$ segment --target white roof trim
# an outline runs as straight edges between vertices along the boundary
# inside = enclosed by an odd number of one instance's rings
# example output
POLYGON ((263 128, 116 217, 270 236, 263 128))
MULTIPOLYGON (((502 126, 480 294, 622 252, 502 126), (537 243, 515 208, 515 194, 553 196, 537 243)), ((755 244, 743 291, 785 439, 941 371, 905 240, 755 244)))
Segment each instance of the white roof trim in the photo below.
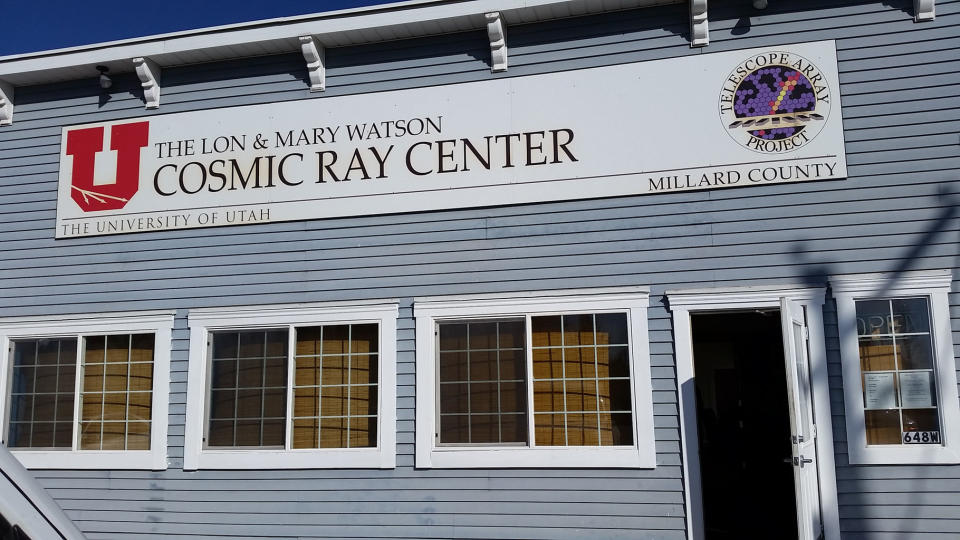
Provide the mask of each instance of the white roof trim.
POLYGON ((130 58, 149 57, 161 67, 250 56, 299 51, 299 36, 311 35, 327 47, 409 38, 433 34, 486 28, 485 13, 499 11, 508 23, 515 24, 598 12, 674 3, 678 0, 613 0, 605 2, 582 0, 410 0, 383 5, 206 28, 55 50, 0 57, 0 80, 18 86, 47 83, 96 76, 94 65, 107 65, 113 73, 131 72, 130 58))
POLYGON ((34 538, 54 538, 53 534, 67 540, 84 540, 85 537, 59 506, 35 479, 5 447, 0 444, 0 509, 4 510, 11 525, 19 525, 29 535, 34 538))

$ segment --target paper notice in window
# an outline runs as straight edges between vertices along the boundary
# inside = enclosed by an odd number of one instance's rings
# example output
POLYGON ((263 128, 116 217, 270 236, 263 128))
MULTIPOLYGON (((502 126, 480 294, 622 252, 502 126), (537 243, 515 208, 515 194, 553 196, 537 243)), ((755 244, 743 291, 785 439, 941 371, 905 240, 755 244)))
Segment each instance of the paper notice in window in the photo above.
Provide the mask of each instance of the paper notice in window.
POLYGON ((900 387, 902 406, 904 408, 915 408, 930 407, 934 405, 932 397, 931 384, 931 372, 903 372, 899 374, 900 378, 900 387))
POLYGON ((865 409, 889 409, 896 408, 894 381, 894 373, 864 373, 864 380, 865 409))

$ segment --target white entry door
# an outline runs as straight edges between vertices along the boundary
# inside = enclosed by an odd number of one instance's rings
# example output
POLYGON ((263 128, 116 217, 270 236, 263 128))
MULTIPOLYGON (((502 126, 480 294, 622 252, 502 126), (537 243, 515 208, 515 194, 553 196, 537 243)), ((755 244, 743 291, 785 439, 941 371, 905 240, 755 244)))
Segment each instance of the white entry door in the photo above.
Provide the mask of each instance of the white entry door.
POLYGON ((818 540, 822 535, 821 516, 816 448, 816 427, 813 414, 808 363, 807 335, 803 307, 787 298, 781 298, 781 321, 786 368, 792 439, 792 454, 796 491, 799 540, 818 540))

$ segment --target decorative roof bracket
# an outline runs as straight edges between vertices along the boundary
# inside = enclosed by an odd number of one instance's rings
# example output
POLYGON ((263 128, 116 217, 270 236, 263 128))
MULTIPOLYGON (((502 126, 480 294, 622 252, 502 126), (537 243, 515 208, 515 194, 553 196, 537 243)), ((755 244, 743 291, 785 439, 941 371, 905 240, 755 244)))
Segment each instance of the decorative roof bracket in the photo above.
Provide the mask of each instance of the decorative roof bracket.
POLYGON ((302 54, 305 60, 310 84, 309 92, 320 92, 325 90, 325 48, 312 36, 299 36, 302 54))
POLYGON ((935 20, 935 0, 914 0, 914 16, 915 22, 930 21, 935 20))
POLYGON ((0 126, 8 125, 12 124, 13 118, 13 112, 14 106, 13 102, 14 96, 14 87, 7 83, 0 81, 0 126))
POLYGON ((691 47, 701 47, 709 44, 709 37, 707 0, 690 0, 690 43, 691 47))
POLYGON ((508 65, 508 54, 506 40, 506 26, 504 23, 500 12, 492 12, 484 14, 487 21, 487 32, 490 43, 491 55, 491 72, 500 72, 507 71, 508 65))
POLYGON ((145 104, 145 109, 159 109, 161 88, 160 84, 161 68, 153 61, 148 58, 142 57, 137 57, 132 59, 135 69, 137 75, 142 84, 145 104))

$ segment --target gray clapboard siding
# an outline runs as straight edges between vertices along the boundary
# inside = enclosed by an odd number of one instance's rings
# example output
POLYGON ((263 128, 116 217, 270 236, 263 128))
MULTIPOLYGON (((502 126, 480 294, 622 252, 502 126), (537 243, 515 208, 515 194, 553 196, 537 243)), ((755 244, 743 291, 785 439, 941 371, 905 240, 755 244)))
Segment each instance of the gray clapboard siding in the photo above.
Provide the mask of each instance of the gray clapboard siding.
MULTIPOLYGON (((438 241, 467 240, 469 235, 479 242, 485 239, 517 239, 529 245, 537 240, 525 241, 526 237, 568 233, 576 229, 576 218, 586 222, 584 228, 591 232, 606 231, 617 233, 619 225, 630 225, 628 219, 639 221, 648 217, 618 218, 612 216, 610 222, 596 219, 596 215, 568 214, 554 225, 543 225, 524 236, 522 227, 509 228, 509 222, 494 218, 445 222, 430 225, 426 224, 399 224, 383 228, 374 236, 364 237, 372 231, 363 229, 331 230, 330 240, 325 240, 323 247, 330 249, 365 245, 419 243, 422 233, 441 232, 438 241)), ((205 247, 220 250, 214 253, 238 255, 243 251, 242 245, 257 242, 234 228, 209 229, 211 238, 187 238, 155 241, 126 256, 137 256, 157 250, 205 247), (222 245, 225 240, 233 240, 229 246, 222 245)), ((891 222, 876 211, 897 211, 899 220, 910 217, 905 215, 911 207, 923 211, 933 207, 949 207, 949 199, 942 202, 939 183, 923 186, 919 185, 911 192, 925 194, 895 198, 903 191, 901 187, 893 186, 885 190, 891 197, 880 201, 872 219, 860 216, 868 222, 891 222)), ((861 210, 859 202, 866 198, 865 193, 849 192, 812 194, 801 199, 802 204, 780 207, 785 217, 818 218, 817 210, 834 211, 823 219, 842 219, 851 213, 837 212, 836 207, 845 207, 852 211, 861 210), (815 206, 810 203, 832 196, 839 200, 831 207, 815 206)), ((713 216, 722 217, 723 213, 711 209, 724 203, 718 202, 685 204, 700 213, 693 215, 672 213, 684 208, 684 203, 656 209, 649 218, 656 216, 663 227, 696 225, 707 226, 706 221, 713 216)), ((75 246, 65 247, 68 254, 95 254, 112 252, 115 244, 130 245, 142 244, 143 235, 120 235, 97 243, 90 239, 78 241, 75 246)), ((25 242, 10 242, 8 249, 17 251, 21 257, 21 265, 28 264, 26 259, 39 255, 49 259, 48 247, 53 242, 48 238, 25 242)), ((277 247, 271 249, 277 251, 298 247, 301 242, 318 233, 314 229, 276 234, 277 247)), ((729 224, 766 218, 770 211, 748 207, 762 203, 754 200, 735 203, 745 208, 729 224)), ((655 239, 659 234, 657 230, 645 229, 641 231, 622 233, 637 239, 655 239)), ((682 229, 686 235, 699 233, 694 229, 682 229)), ((527 221, 538 218, 535 214, 525 217, 527 221)), ((609 214, 620 214, 620 210, 611 210, 609 214)), ((883 194, 884 190, 877 187, 877 193, 883 194)))
MULTIPOLYGON (((395 255, 373 258, 377 268, 369 271, 357 258, 306 260, 296 257, 277 256, 277 262, 284 262, 283 272, 272 274, 248 267, 236 271, 233 275, 244 278, 246 284, 268 283, 292 274, 300 277, 309 270, 323 272, 326 278, 364 277, 365 273, 379 272, 382 277, 397 273, 406 268, 428 272, 438 263, 472 264, 475 272, 493 271, 508 268, 540 268, 546 263, 568 266, 582 266, 583 257, 589 255, 590 266, 630 263, 649 263, 648 268, 655 269, 667 254, 672 262, 709 265, 728 263, 731 256, 757 256, 759 263, 791 256, 796 248, 796 239, 766 244, 735 245, 722 250, 723 256, 705 256, 704 249, 712 246, 694 238, 689 248, 648 248, 644 251, 626 252, 619 246, 606 246, 600 243, 584 245, 575 256, 557 250, 514 248, 493 256, 485 251, 458 253, 455 258, 442 258, 425 254, 395 255)), ((804 251, 827 253, 840 251, 857 257, 858 251, 885 248, 910 248, 921 236, 888 234, 846 239, 804 240, 804 251)), ((130 280, 131 272, 137 269, 124 266, 120 268, 111 267, 88 273, 71 286, 81 289, 100 285, 105 282, 114 283, 114 290, 133 290, 144 286, 138 281, 130 280)), ((195 286, 213 285, 223 269, 218 267, 201 269, 175 267, 169 270, 156 269, 155 280, 193 278, 195 286)), ((44 274, 33 276, 37 285, 45 287, 46 294, 64 294, 76 289, 65 290, 62 284, 65 272, 60 271, 48 276, 44 274)), ((930 244, 935 253, 941 249, 949 254, 956 242, 946 239, 930 244)), ((948 232, 960 232, 960 223, 954 223, 948 232)), ((11 292, 3 290, 15 288, 0 286, 0 297, 11 292)), ((706 254, 715 255, 713 249, 706 254)), ((27 272, 20 272, 24 278, 27 272)))
MULTIPOLYGON (((616 253, 607 256, 594 254, 589 257, 589 264, 584 264, 584 256, 580 254, 570 255, 553 259, 479 260, 470 262, 474 278, 488 279, 485 275, 501 275, 509 279, 539 271, 549 275, 566 273, 555 269, 554 265, 599 275, 614 274, 630 270, 633 265, 643 264, 647 273, 666 272, 694 272, 703 267, 727 270, 750 268, 753 264, 766 265, 788 264, 798 258, 796 253, 765 255, 762 245, 745 253, 752 262, 731 260, 732 255, 713 257, 679 258, 665 261, 653 254, 645 257, 616 253)), ((417 272, 422 278, 438 282, 457 282, 464 277, 459 272, 437 273, 435 263, 419 264, 410 262, 405 268, 392 267, 367 269, 361 266, 338 269, 319 268, 307 270, 288 268, 272 273, 260 272, 234 274, 246 286, 268 291, 273 290, 282 291, 291 290, 290 282, 295 281, 298 286, 311 287, 334 280, 347 287, 359 282, 374 278, 405 283, 415 280, 407 279, 406 269, 417 272)), ((159 279, 146 286, 139 281, 122 281, 96 280, 74 285, 59 285, 62 279, 37 279, 43 292, 38 292, 31 301, 40 301, 45 297, 93 295, 101 293, 104 281, 110 283, 111 292, 121 294, 147 290, 166 290, 159 279)), ((177 287, 184 294, 216 295, 236 291, 237 285, 222 285, 220 276, 198 276, 185 272, 172 275, 169 279, 190 280, 190 286, 177 287)), ((905 257, 913 244, 905 242, 859 248, 851 247, 819 251, 824 255, 848 256, 867 260, 878 249, 901 249, 905 257)), ((950 256, 956 253, 956 242, 929 243, 924 254, 927 257, 950 256)), ((23 292, 16 287, 0 288, 0 299, 9 299, 10 305, 18 305, 16 300, 23 292)))
MULTIPOLYGON (((110 506, 121 510, 126 503, 139 504, 144 508, 169 504, 192 508, 194 504, 232 506, 296 503, 325 503, 312 505, 311 511, 326 511, 328 503, 351 503, 357 505, 368 503, 400 503, 423 504, 443 500, 453 505, 470 504, 473 511, 482 512, 485 504, 503 502, 511 504, 525 503, 540 503, 544 509, 554 504, 580 504, 570 502, 581 498, 604 504, 633 505, 635 509, 655 508, 660 505, 683 505, 682 492, 668 492, 656 493, 640 491, 624 492, 551 492, 533 489, 510 491, 508 497, 485 490, 433 490, 429 492, 399 491, 323 491, 307 490, 299 492, 273 490, 267 489, 262 492, 243 490, 230 492, 214 489, 190 489, 184 490, 164 490, 160 499, 156 494, 152 496, 141 489, 112 489, 104 496, 111 501, 110 506), (269 494, 269 502, 264 501, 263 492, 269 494)), ((50 492, 56 494, 60 503, 68 510, 90 509, 89 500, 82 496, 88 493, 82 489, 60 488, 49 488, 50 492)))
MULTIPOLYGON (((687 7, 677 5, 510 27, 511 71, 491 76, 484 32, 472 32, 382 44, 327 49, 328 91, 319 96, 306 93, 301 57, 291 54, 164 69, 164 107, 144 112, 136 79, 118 76, 111 99, 101 104, 95 79, 18 90, 17 123, 0 131, 0 314, 51 314, 158 308, 177 308, 171 370, 169 471, 158 473, 131 471, 41 471, 36 475, 91 538, 244 537, 379 538, 683 538, 684 514, 671 317, 658 301, 666 288, 773 283, 805 279, 822 284, 827 273, 956 267, 960 218, 957 214, 960 118, 958 108, 960 2, 940 1, 936 23, 912 24, 909 3, 825 2, 771 6, 753 17, 745 34, 739 13, 723 5, 711 6, 711 46, 701 50, 687 47, 687 7), (484 80, 818 39, 837 39, 850 177, 845 180, 726 190, 142 234, 53 241, 60 132, 65 125, 204 109, 484 80), (411 298, 424 295, 638 284, 651 286, 650 341, 658 469, 650 471, 598 470, 424 471, 413 469, 414 345, 411 298), (401 297, 398 339, 398 469, 390 471, 181 471, 188 340, 186 313, 198 306, 401 297)), ((847 461, 835 313, 829 302, 825 313, 843 538, 954 538, 960 529, 959 467, 850 467, 847 461)), ((952 295, 954 328, 960 328, 960 297, 952 295)))

